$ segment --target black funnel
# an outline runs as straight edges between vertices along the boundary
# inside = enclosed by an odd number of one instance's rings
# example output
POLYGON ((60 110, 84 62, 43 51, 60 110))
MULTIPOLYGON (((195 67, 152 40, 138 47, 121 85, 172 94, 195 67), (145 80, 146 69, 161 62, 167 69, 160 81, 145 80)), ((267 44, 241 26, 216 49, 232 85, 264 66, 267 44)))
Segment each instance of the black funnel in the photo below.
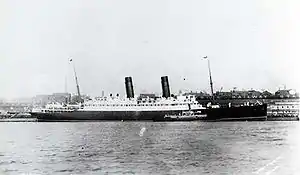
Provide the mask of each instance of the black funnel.
POLYGON ((161 77, 162 92, 163 93, 162 96, 166 98, 170 97, 171 93, 170 95, 170 90, 169 86, 168 77, 166 76, 162 76, 164 77, 161 77))
POLYGON ((134 98, 134 93, 132 79, 131 77, 125 77, 125 85, 127 98, 134 98))

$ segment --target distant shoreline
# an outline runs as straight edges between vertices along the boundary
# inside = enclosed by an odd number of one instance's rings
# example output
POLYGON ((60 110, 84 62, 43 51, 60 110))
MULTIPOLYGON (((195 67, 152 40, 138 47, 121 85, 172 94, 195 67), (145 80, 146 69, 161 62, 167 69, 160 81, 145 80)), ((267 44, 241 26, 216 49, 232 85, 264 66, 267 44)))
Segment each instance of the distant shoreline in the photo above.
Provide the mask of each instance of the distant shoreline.
MULTIPOLYGON (((242 104, 246 102, 252 103, 256 103, 258 101, 264 103, 271 104, 277 102, 300 102, 300 99, 298 98, 254 98, 241 98, 239 99, 215 99, 214 101, 221 104, 226 104, 230 103, 235 104, 242 104)), ((212 100, 208 99, 198 99, 199 103, 204 104, 206 104, 212 100)))

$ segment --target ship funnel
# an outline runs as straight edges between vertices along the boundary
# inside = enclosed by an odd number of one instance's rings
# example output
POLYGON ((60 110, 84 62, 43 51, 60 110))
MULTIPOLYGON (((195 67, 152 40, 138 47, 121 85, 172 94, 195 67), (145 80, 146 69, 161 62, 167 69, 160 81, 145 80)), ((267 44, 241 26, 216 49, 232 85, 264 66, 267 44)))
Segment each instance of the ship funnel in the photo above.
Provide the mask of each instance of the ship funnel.
POLYGON ((132 79, 131 77, 125 77, 125 85, 127 98, 134 98, 134 93, 132 79))
POLYGON ((170 93, 169 83, 168 80, 168 76, 165 76, 161 77, 162 92, 163 93, 162 96, 166 98, 170 97, 171 94, 170 93))

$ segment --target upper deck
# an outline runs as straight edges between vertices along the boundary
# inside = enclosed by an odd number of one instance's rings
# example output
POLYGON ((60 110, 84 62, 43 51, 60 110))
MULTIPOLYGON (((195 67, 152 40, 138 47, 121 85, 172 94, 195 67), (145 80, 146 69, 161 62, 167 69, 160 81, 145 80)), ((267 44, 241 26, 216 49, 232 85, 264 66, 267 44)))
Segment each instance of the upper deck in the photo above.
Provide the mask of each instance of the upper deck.
POLYGON ((108 97, 96 98, 77 105, 50 104, 43 108, 34 109, 33 112, 63 112, 84 111, 157 111, 180 110, 197 110, 206 109, 202 105, 197 102, 195 96, 190 95, 188 96, 181 96, 165 98, 145 98, 141 99, 133 98, 127 98, 123 99, 118 97, 108 97))
POLYGON ((92 100, 85 102, 83 106, 83 109, 80 109, 80 111, 86 110, 90 110, 92 111, 96 110, 113 111, 145 111, 168 110, 188 110, 203 109, 202 105, 197 102, 195 96, 191 95, 189 96, 177 96, 176 98, 172 97, 168 98, 155 98, 157 99, 152 98, 134 99, 135 98, 130 99, 110 98, 105 97, 92 100))

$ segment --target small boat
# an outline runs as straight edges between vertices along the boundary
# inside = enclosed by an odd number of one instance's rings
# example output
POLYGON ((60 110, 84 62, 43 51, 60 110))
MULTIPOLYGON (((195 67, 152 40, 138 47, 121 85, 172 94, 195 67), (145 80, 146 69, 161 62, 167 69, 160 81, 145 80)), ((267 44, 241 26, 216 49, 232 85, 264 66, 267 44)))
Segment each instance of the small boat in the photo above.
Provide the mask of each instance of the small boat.
POLYGON ((168 115, 170 114, 165 115, 163 119, 161 120, 156 120, 159 121, 190 121, 201 120, 206 117, 206 114, 204 114, 200 111, 186 111, 178 114, 174 114, 168 115))

